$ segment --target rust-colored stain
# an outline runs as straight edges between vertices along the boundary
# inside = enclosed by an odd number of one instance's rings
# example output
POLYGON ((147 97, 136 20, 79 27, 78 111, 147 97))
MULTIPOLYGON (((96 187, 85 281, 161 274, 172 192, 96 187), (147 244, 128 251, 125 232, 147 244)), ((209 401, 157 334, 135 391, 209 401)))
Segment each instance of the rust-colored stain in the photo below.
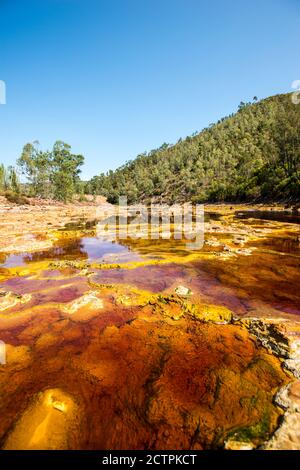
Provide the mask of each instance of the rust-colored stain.
MULTIPOLYGON (((2 449, 201 449, 222 448, 226 439, 240 434, 242 440, 249 439, 258 447, 275 431, 282 412, 272 401, 277 389, 288 382, 289 378, 282 370, 280 360, 258 345, 247 329, 229 320, 234 316, 253 315, 299 315, 299 255, 294 241, 285 245, 279 241, 261 240, 254 236, 244 243, 244 248, 256 247, 249 256, 238 253, 228 257, 220 243, 229 243, 232 250, 236 249, 229 231, 223 230, 221 235, 208 234, 215 239, 196 252, 188 252, 182 242, 166 241, 130 241, 102 246, 91 228, 85 231, 49 231, 36 242, 43 243, 52 238, 52 247, 15 254, 6 252, 1 254, 0 281, 0 338, 6 345, 6 364, 0 365, 0 440, 2 449), (176 286, 188 286, 189 292, 185 298, 176 294, 176 286)), ((270 223, 277 232, 281 226, 270 223)))

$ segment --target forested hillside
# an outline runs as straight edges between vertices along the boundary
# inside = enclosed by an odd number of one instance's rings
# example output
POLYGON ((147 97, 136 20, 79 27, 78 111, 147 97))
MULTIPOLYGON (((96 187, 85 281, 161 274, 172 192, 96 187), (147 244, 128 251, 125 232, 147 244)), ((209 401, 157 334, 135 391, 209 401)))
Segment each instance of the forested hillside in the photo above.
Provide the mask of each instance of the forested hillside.
POLYGON ((222 119, 217 123, 208 127, 198 134, 179 141, 174 145, 165 144, 158 149, 139 156, 113 172, 94 177, 86 186, 86 191, 106 196, 109 202, 117 202, 119 195, 127 195, 129 202, 146 201, 154 197, 158 201, 162 201, 170 203, 188 201, 198 202, 211 201, 221 201, 298 200, 300 196, 300 106, 292 103, 291 94, 274 96, 258 102, 255 97, 252 103, 241 103, 237 113, 222 119))

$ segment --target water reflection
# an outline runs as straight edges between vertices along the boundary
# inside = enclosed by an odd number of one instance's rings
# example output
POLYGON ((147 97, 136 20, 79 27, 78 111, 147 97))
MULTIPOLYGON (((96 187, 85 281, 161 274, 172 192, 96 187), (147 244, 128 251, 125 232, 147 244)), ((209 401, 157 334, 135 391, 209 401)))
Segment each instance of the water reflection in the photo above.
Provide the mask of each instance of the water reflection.
POLYGON ((235 212, 235 217, 239 219, 260 219, 281 222, 293 223, 300 224, 300 216, 298 212, 282 211, 275 211, 271 210, 266 211, 262 210, 249 210, 245 211, 239 211, 235 212))
POLYGON ((290 254, 294 254, 300 256, 300 235, 294 235, 296 234, 288 235, 287 233, 284 237, 280 236, 276 236, 268 237, 264 239, 257 241, 252 242, 253 246, 256 246, 263 249, 270 250, 282 253, 290 254))
POLYGON ((9 268, 19 266, 23 266, 29 263, 39 261, 80 260, 106 262, 120 262, 137 261, 142 258, 137 253, 133 253, 130 246, 113 241, 109 241, 90 236, 74 238, 59 241, 51 248, 46 250, 16 254, 7 255, 2 257, 2 262, 1 266, 9 268))

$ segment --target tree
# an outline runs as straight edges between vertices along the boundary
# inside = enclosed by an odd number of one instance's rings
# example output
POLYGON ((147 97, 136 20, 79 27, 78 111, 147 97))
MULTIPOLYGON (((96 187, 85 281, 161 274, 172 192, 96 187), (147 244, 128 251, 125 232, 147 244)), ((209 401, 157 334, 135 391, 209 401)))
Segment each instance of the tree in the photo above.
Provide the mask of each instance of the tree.
POLYGON ((6 190, 6 172, 5 168, 3 164, 0 164, 0 189, 2 192, 5 188, 6 190))
POLYGON ((295 106, 290 99, 290 94, 274 96, 261 101, 254 97, 252 103, 242 101, 238 108, 238 112, 220 120, 215 124, 208 127, 198 134, 179 141, 174 145, 163 144, 160 148, 140 155, 135 159, 128 162, 116 170, 92 179, 91 185, 93 192, 107 197, 109 202, 117 202, 120 195, 127 195, 131 202, 147 202, 152 198, 167 203, 193 200, 199 202, 224 200, 231 201, 266 199, 284 199, 300 197, 300 106, 295 106))
POLYGON ((42 198, 46 198, 51 196, 51 191, 50 178, 52 167, 52 157, 49 151, 44 152, 40 150, 38 141, 31 143, 27 143, 24 147, 20 158, 18 159, 17 164, 22 172, 27 178, 30 184, 31 194, 42 198))
POLYGON ((13 166, 9 166, 8 169, 8 175, 7 180, 8 178, 8 183, 9 189, 18 194, 20 193, 20 185, 18 177, 15 169, 13 166))
POLYGON ((84 156, 72 154, 70 145, 60 141, 55 142, 52 151, 43 151, 39 149, 39 144, 36 140, 35 142, 26 144, 23 149, 21 156, 18 160, 17 163, 21 171, 27 178, 29 182, 30 190, 31 195, 43 198, 53 197, 58 200, 67 201, 71 200, 74 194, 82 192, 82 186, 80 183, 80 167, 84 162, 84 156))
POLYGON ((76 192, 76 188, 80 181, 80 177, 79 176, 81 172, 80 167, 84 162, 84 157, 81 155, 71 154, 71 146, 61 141, 56 141, 53 148, 51 162, 52 166, 51 181, 54 187, 54 195, 55 199, 64 201, 65 202, 70 201, 76 192))

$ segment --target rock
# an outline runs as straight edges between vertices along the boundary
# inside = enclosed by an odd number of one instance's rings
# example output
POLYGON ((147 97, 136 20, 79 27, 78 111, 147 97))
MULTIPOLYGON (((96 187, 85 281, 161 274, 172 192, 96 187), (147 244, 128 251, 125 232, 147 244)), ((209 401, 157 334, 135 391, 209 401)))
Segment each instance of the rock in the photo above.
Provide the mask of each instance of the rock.
POLYGON ((130 293, 124 294, 120 294, 118 293, 114 295, 113 296, 114 303, 118 306, 132 307, 133 306, 142 306, 146 305, 149 301, 148 297, 137 293, 128 292, 130 293))
POLYGON ((293 323, 272 319, 265 319, 249 318, 240 320, 238 322, 245 326, 257 339, 261 345, 277 356, 285 359, 283 363, 283 367, 291 372, 295 377, 300 378, 300 339, 296 337, 299 335, 298 328, 293 323))
MULTIPOLYGON (((296 378, 300 379, 300 339, 296 337, 299 333, 298 326, 292 323, 268 320, 249 319, 239 321, 246 325, 250 332, 255 335, 260 343, 274 354, 285 359, 282 367, 292 373, 296 378)), ((283 418, 280 425, 271 438, 262 448, 269 450, 300 450, 300 381, 298 380, 281 388, 276 394, 274 398, 274 403, 285 411, 283 418)))
POLYGON ((176 287, 175 289, 175 293, 180 296, 186 297, 192 294, 191 290, 190 289, 180 285, 181 286, 176 287))
POLYGON ((282 423, 268 443, 263 447, 266 450, 300 450, 300 412, 286 412, 283 418, 282 423))
POLYGON ((231 247, 230 247, 227 245, 223 245, 223 251, 227 252, 231 252, 232 251, 231 247))
POLYGON ((289 357, 295 359, 300 359, 300 339, 294 339, 294 337, 292 337, 289 343, 290 350, 290 354, 289 357))
POLYGON ((292 402, 294 407, 296 411, 300 412, 300 380, 293 382, 289 387, 289 397, 292 402))
POLYGON ((49 266, 50 269, 62 269, 70 268, 76 270, 81 270, 81 275, 86 275, 89 271, 90 265, 91 264, 84 261, 77 261, 66 260, 62 261, 55 261, 50 263, 49 266))
POLYGON ((286 386, 281 388, 276 394, 274 398, 274 402, 284 410, 289 410, 289 412, 300 412, 300 380, 292 383, 286 386))
POLYGON ((96 310, 103 309, 104 305, 103 304, 103 299, 99 298, 97 293, 92 291, 91 291, 75 300, 69 303, 62 308, 64 312, 65 312, 71 315, 82 309, 87 307, 91 310, 96 310))
POLYGON ((184 317, 189 317, 195 320, 199 320, 203 322, 210 322, 219 324, 230 323, 233 318, 233 313, 228 308, 219 305, 197 304, 192 303, 182 298, 171 295, 168 296, 158 295, 156 299, 154 297, 149 303, 154 306, 154 309, 161 313, 163 316, 178 320, 184 317))
POLYGON ((214 255, 219 258, 223 260, 227 260, 233 258, 231 257, 236 257, 236 253, 232 250, 231 251, 215 252, 214 255))
POLYGON ((205 239, 205 243, 208 247, 209 246, 215 247, 220 246, 220 243, 217 238, 213 237, 210 238, 206 240, 205 239))
POLYGON ((246 442, 231 440, 226 441, 224 446, 226 450, 244 450, 249 451, 247 450, 252 450, 256 447, 250 442, 246 442))
POLYGON ((248 256, 252 254, 253 249, 246 248, 244 249, 238 249, 234 252, 240 255, 248 256))
POLYGON ((185 307, 185 313, 189 314, 195 319, 205 322, 222 323, 229 323, 233 320, 233 315, 231 311, 225 307, 216 305, 211 305, 201 304, 197 305, 191 304, 187 304, 185 307))
POLYGON ((288 393, 289 385, 283 387, 275 394, 274 399, 274 403, 286 411, 289 407, 290 405, 290 401, 288 397, 288 393))
POLYGON ((1 251, 4 253, 18 253, 31 252, 47 250, 53 247, 53 240, 48 239, 44 240, 40 240, 34 235, 30 234, 26 234, 18 238, 14 236, 13 243, 7 245, 3 247, 1 251))
POLYGON ((235 236, 233 240, 233 243, 237 245, 243 245, 247 240, 248 239, 244 236, 235 236))
POLYGON ((276 324, 271 322, 264 321, 260 319, 256 318, 247 318, 236 321, 240 324, 248 329, 250 333, 254 335, 260 343, 263 346, 274 354, 280 357, 288 358, 290 349, 289 344, 289 340, 286 335, 284 327, 281 323, 276 324))
POLYGON ((289 351, 288 358, 284 361, 283 366, 283 367, 291 372, 296 378, 300 378, 300 339, 296 339, 295 340, 293 336, 289 339, 289 351))
POLYGON ((285 369, 291 372, 295 377, 300 379, 300 359, 288 359, 284 361, 283 365, 284 369, 285 369))
POLYGON ((79 436, 80 426, 80 422, 78 410, 78 406, 71 396, 60 389, 50 389, 39 393, 33 398, 30 404, 22 415, 18 419, 15 425, 9 433, 5 442, 3 448, 7 450, 56 450, 74 448, 76 435, 79 436))
POLYGON ((0 294, 0 312, 9 309, 18 305, 24 304, 30 301, 31 299, 31 295, 29 294, 20 295, 9 291, 7 292, 2 291, 0 294))

